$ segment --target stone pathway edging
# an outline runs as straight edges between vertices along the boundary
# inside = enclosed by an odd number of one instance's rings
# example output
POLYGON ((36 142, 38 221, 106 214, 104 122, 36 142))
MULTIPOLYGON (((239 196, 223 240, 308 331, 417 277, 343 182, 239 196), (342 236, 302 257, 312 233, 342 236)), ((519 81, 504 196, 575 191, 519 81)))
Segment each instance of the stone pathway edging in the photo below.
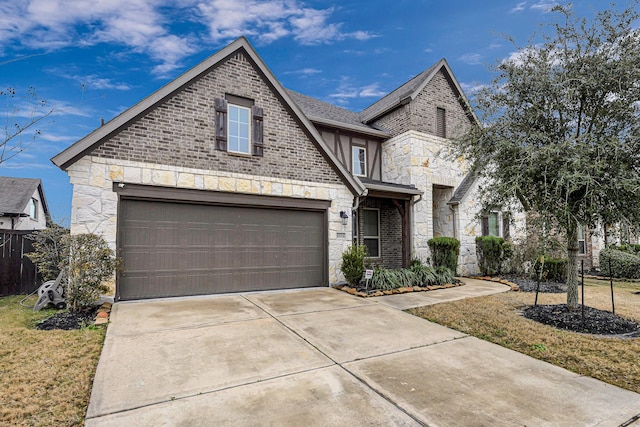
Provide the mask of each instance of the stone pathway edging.
POLYGON ((370 293, 359 291, 355 288, 351 287, 348 285, 339 285, 333 287, 336 289, 363 298, 384 296, 387 295, 400 294, 412 292, 425 292, 434 290, 445 289, 464 286, 464 283, 454 284, 448 283, 444 285, 425 286, 403 287, 391 290, 380 290, 370 293))
POLYGON ((94 322, 95 325, 104 325, 108 324, 109 320, 110 312, 111 312, 112 304, 108 302, 104 302, 100 307, 97 312, 94 322))

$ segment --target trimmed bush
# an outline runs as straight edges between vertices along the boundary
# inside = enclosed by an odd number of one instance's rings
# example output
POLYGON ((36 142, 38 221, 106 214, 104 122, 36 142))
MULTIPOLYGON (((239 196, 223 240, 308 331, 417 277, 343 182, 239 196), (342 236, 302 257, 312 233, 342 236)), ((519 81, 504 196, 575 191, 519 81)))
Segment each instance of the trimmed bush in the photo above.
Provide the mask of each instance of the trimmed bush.
POLYGON ((533 271, 533 278, 541 278, 541 280, 559 282, 564 282, 566 279, 567 263, 567 259, 561 259, 544 256, 544 260, 541 266, 540 258, 535 260, 533 271))
POLYGON ((350 245, 342 255, 342 261, 341 270, 347 282, 353 287, 357 287, 364 273, 365 269, 364 260, 368 255, 365 245, 357 246, 350 245))
POLYGON ((609 248, 621 251, 635 255, 640 256, 640 245, 637 244, 625 243, 626 244, 614 245, 609 246, 609 248))
POLYGON ((102 237, 95 234, 88 234, 67 235, 63 238, 65 247, 68 251, 68 280, 65 290, 65 296, 70 311, 77 312, 84 310, 93 306, 102 293, 110 291, 107 287, 103 286, 103 282, 112 276, 117 266, 117 262, 113 251, 102 237))
POLYGON ((608 276, 611 275, 617 278, 637 279, 640 278, 640 256, 613 248, 608 248, 600 252, 599 258, 600 262, 601 273, 608 276), (609 261, 611 261, 611 272, 609 269, 609 261))
POLYGON ((441 266, 449 268, 454 275, 457 270, 458 259, 459 255, 460 243, 457 239, 449 237, 434 237, 427 242, 431 252, 432 263, 434 267, 439 267, 441 266))
POLYGON ((504 253, 503 246, 505 242, 503 238, 495 236, 479 236, 475 238, 476 246, 476 251, 478 266, 482 275, 493 275, 501 273, 501 268, 504 257, 504 253))

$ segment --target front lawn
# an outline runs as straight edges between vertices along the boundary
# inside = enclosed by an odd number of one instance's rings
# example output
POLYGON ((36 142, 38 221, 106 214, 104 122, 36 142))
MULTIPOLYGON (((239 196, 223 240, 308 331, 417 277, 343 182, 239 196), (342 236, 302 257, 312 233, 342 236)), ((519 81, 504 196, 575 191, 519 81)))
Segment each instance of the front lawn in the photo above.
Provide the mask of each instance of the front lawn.
MULTIPOLYGON (((535 293, 509 292, 500 294, 440 304, 408 310, 412 314, 545 361, 583 375, 589 376, 635 392, 640 392, 640 338, 627 339, 600 337, 561 330, 524 318, 519 312, 526 306, 533 305, 535 293)), ((616 314, 640 323, 640 283, 614 282, 616 314)), ((605 310, 611 310, 611 301, 609 285, 607 281, 587 280, 585 288, 585 305, 605 310)), ((566 304, 566 294, 540 294, 538 304, 566 304)))
POLYGON ((46 310, 35 314, 31 308, 35 302, 35 297, 30 297, 25 304, 31 307, 22 307, 19 303, 23 296, 0 297, 0 391, 0 425, 33 426, 78 426, 83 424, 90 393, 92 380, 104 339, 105 329, 92 327, 68 331, 60 330, 42 331, 32 328, 36 322, 53 314, 56 310, 46 310))

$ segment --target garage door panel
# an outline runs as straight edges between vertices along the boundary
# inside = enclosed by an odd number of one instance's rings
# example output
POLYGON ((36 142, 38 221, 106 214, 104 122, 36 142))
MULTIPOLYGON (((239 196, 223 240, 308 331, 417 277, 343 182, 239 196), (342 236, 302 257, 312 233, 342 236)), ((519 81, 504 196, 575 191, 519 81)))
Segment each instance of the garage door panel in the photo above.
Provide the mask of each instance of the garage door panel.
POLYGON ((219 206, 123 199, 121 203, 118 244, 124 267, 118 279, 118 295, 120 299, 131 299, 287 288, 322 285, 326 283, 326 228, 324 212, 250 207, 219 206))

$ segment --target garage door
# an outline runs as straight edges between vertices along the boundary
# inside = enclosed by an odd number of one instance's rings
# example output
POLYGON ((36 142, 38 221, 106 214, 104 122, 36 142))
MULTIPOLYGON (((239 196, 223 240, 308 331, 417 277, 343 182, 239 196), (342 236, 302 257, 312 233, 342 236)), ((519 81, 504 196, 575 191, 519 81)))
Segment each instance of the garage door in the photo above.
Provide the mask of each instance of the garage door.
POLYGON ((160 201, 120 199, 118 246, 123 263, 117 286, 118 298, 124 300, 148 298, 317 286, 326 284, 326 220, 324 211, 301 210, 239 206, 218 206, 160 201))

